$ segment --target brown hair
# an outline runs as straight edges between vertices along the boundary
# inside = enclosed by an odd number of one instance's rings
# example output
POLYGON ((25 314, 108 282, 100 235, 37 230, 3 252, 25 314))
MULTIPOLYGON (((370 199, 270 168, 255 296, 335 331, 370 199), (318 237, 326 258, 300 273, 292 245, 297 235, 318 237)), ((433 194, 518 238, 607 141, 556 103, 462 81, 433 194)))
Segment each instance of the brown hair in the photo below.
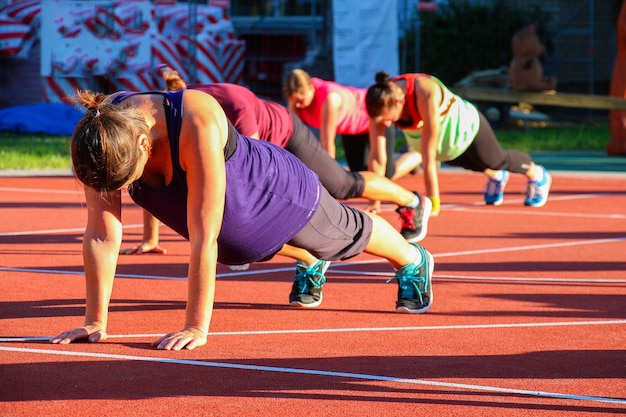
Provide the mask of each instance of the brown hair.
POLYGON ((86 108, 87 112, 77 124, 71 138, 70 147, 73 169, 78 179, 84 184, 101 192, 113 191, 119 189, 130 180, 135 173, 140 154, 137 139, 140 134, 145 133, 151 139, 151 135, 147 124, 142 114, 134 107, 103 104, 104 94, 87 91, 77 91, 76 96, 72 98, 74 102, 86 108))
POLYGON ((306 87, 312 86, 311 76, 307 72, 301 69, 292 69, 287 75, 284 81, 283 86, 283 93, 287 99, 294 94, 304 95, 306 87))
POLYGON ((162 68, 161 67, 160 72, 161 76, 165 82, 167 91, 179 91, 187 88, 187 83, 183 80, 178 72, 170 67, 166 66, 162 68))
POLYGON ((388 73, 384 71, 378 71, 375 76, 375 84, 369 87, 366 94, 365 101, 367 111, 370 118, 378 117, 384 110, 392 108, 395 105, 398 94, 401 90, 391 79, 388 73))

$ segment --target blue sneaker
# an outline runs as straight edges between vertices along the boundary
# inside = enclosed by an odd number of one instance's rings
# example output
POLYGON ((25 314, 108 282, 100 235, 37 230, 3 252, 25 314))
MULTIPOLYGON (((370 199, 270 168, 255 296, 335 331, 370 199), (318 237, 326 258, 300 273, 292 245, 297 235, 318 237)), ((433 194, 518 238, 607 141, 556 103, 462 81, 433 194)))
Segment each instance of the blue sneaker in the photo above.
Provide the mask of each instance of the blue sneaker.
POLYGON ((322 287, 326 281, 325 273, 330 265, 330 261, 319 260, 312 266, 308 266, 300 262, 296 262, 296 273, 289 298, 290 305, 294 306, 310 308, 316 307, 320 305, 322 301, 322 287))
POLYGON ((525 206, 537 207, 541 207, 545 205, 547 201, 551 185, 552 180, 551 176, 543 166, 540 166, 543 171, 543 176, 541 181, 533 181, 529 180, 527 184, 526 195, 524 202, 525 206))
POLYGON ((396 311, 400 313, 412 313, 410 314, 424 313, 431 307, 434 297, 432 290, 432 276, 434 268, 434 259, 430 253, 420 246, 413 244, 418 250, 422 256, 421 264, 409 264, 399 269, 395 273, 395 277, 386 282, 397 280, 399 285, 398 292, 398 298, 396 304, 396 311))
POLYGON ((502 171, 503 175, 501 180, 496 180, 492 178, 489 178, 485 188, 484 195, 484 200, 487 205, 492 205, 497 206, 503 203, 503 196, 504 190, 509 180, 510 176, 509 172, 505 170, 502 171))

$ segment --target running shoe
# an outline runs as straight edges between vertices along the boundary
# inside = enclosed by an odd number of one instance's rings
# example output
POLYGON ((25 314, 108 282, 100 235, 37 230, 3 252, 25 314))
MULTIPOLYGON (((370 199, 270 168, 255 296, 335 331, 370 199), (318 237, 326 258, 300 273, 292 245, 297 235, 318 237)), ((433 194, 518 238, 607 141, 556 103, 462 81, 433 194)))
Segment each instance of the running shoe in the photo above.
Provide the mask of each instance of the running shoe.
POLYGON ((432 201, 428 198, 421 198, 418 193, 414 193, 418 198, 419 202, 417 208, 405 207, 397 207, 396 212, 400 215, 401 227, 400 233, 407 241, 413 243, 418 242, 424 239, 427 233, 428 222, 432 211, 432 201))
POLYGON ((529 180, 527 184, 526 195, 524 202, 525 206, 537 207, 541 207, 545 205, 547 201, 551 185, 552 180, 551 176, 543 166, 540 166, 543 171, 543 176, 541 181, 533 181, 529 180))
POLYGON ((295 306, 310 308, 316 307, 320 305, 322 301, 322 287, 326 281, 325 273, 330 265, 330 261, 319 260, 312 266, 308 266, 300 262, 296 262, 296 273, 289 298, 290 305, 295 306))
POLYGON ((485 188, 484 197, 485 203, 488 205, 492 205, 497 206, 502 204, 503 200, 503 196, 504 190, 509 180, 510 176, 509 172, 503 169, 502 174, 502 179, 498 180, 491 178, 489 178, 485 188))
POLYGON ((422 256, 422 261, 418 264, 409 264, 399 269, 395 273, 395 277, 386 282, 398 280, 398 298, 396 304, 396 311, 400 313, 408 313, 412 314, 425 313, 431 306, 433 302, 434 296, 432 289, 432 276, 434 269, 434 260, 431 254, 420 246, 414 244, 422 256))

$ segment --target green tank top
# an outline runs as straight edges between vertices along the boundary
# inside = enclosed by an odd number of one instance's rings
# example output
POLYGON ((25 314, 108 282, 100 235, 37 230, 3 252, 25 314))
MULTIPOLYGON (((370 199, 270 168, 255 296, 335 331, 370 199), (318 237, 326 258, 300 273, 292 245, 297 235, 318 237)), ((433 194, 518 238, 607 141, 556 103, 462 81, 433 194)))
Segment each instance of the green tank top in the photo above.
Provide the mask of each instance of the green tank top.
MULTIPOLYGON (((443 94, 442 103, 440 107, 440 133, 438 143, 437 160, 443 162, 455 159, 464 153, 474 140, 478 131, 480 122, 479 112, 475 106, 459 96, 453 93, 436 77, 431 76, 441 87, 443 94)), ((412 119, 417 124, 409 127, 400 127, 409 145, 416 151, 421 153, 422 118, 417 109, 414 100, 407 100, 412 119)), ((394 78, 394 80, 405 78, 408 97, 414 97, 414 81, 417 76, 424 76, 424 74, 407 74, 394 78)))

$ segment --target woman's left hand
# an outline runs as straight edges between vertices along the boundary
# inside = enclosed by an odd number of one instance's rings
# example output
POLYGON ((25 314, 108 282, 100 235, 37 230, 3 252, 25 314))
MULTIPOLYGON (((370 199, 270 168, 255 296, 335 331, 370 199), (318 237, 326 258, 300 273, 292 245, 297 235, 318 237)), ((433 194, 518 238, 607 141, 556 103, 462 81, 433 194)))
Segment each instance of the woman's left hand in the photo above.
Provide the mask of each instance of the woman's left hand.
POLYGON ((162 247, 157 244, 143 243, 144 244, 133 247, 125 248, 120 250, 120 254, 126 255, 137 254, 139 255, 148 253, 159 254, 166 254, 168 250, 162 247))
POLYGON ((381 201, 379 200, 377 201, 370 201, 370 204, 363 210, 366 212, 376 214, 380 214, 381 210, 381 201))
POLYGON ((157 349, 162 350, 173 350, 178 351, 183 349, 192 350, 196 347, 202 346, 207 343, 207 333, 197 327, 189 326, 185 326, 182 330, 164 335, 160 338, 152 343, 153 346, 157 346, 157 349))

